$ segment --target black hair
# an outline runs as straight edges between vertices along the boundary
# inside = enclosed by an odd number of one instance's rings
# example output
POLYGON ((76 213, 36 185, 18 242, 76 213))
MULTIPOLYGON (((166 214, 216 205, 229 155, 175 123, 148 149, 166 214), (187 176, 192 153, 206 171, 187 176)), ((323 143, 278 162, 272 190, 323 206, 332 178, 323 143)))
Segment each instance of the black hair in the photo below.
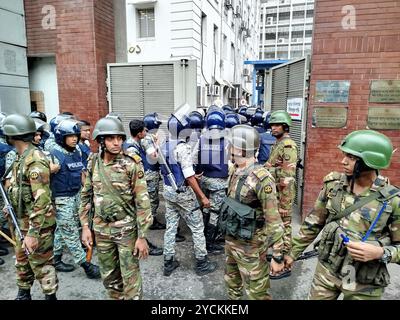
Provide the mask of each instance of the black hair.
POLYGON ((64 115, 68 115, 73 116, 74 114, 70 112, 63 112, 60 114, 64 115))
POLYGON ((83 126, 90 126, 90 123, 88 121, 84 120, 79 120, 80 124, 78 125, 83 126))
POLYGON ((130 134, 134 137, 135 137, 141 132, 145 129, 145 125, 144 121, 137 119, 132 119, 129 124, 130 134))

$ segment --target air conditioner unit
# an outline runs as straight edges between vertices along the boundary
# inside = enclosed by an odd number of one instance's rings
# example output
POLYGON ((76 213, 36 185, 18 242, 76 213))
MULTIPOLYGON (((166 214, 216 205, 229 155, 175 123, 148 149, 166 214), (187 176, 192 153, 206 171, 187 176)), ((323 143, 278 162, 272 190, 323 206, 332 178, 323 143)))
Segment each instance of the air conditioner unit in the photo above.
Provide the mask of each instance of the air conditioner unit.
POLYGON ((248 69, 246 68, 244 68, 243 71, 243 76, 249 76, 249 74, 250 74, 248 69))
POLYGON ((222 88, 218 85, 213 85, 214 89, 213 87, 214 95, 216 96, 220 96, 220 88, 222 88))

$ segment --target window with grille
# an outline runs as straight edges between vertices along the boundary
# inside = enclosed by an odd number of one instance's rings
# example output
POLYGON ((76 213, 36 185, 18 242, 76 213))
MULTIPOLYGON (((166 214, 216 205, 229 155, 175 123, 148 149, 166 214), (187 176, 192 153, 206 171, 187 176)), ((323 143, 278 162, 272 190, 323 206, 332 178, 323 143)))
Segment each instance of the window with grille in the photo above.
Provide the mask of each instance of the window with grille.
POLYGON ((141 38, 147 38, 154 37, 155 35, 155 23, 154 8, 149 8, 145 9, 137 9, 138 25, 138 37, 141 38))

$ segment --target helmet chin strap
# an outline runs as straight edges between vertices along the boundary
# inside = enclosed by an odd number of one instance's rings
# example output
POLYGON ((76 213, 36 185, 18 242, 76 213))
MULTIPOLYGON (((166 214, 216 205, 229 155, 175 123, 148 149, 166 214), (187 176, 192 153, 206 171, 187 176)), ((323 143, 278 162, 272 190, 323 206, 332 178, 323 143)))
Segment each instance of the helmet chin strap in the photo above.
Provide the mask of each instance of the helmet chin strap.
MULTIPOLYGON (((365 164, 363 160, 359 159, 355 162, 353 173, 349 178, 350 178, 351 186, 351 192, 353 192, 355 181, 355 180, 359 178, 363 172, 373 170, 365 164)), ((376 169, 375 171, 378 173, 378 172, 376 169)))

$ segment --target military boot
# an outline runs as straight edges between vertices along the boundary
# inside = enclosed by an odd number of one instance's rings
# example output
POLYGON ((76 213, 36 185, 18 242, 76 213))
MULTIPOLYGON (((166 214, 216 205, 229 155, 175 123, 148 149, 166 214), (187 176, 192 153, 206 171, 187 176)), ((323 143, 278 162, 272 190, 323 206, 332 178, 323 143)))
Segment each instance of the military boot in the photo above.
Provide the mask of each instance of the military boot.
POLYGON ((153 223, 150 227, 149 229, 152 230, 161 230, 166 229, 166 225, 158 221, 156 217, 153 218, 153 223))
POLYGON ((199 259, 196 258, 196 264, 195 271, 197 275, 202 276, 206 274, 211 273, 217 269, 217 263, 209 261, 207 256, 203 257, 205 258, 199 259))
POLYGON ((24 289, 20 288, 19 287, 17 296, 15 300, 32 300, 31 297, 30 289, 24 289))
POLYGON ((174 259, 173 257, 169 259, 166 259, 164 256, 164 270, 163 275, 166 276, 170 276, 173 271, 178 267, 179 267, 179 262, 175 260, 174 259))
POLYGON ((85 262, 81 264, 81 266, 84 270, 86 274, 86 276, 90 279, 97 279, 101 278, 101 276, 100 271, 98 266, 86 261, 85 262))
POLYGON ((215 241, 216 231, 216 227, 212 225, 209 224, 207 227, 206 232, 206 248, 208 252, 208 253, 218 255, 223 253, 224 251, 224 247, 219 244, 215 241))
POLYGON ((8 254, 9 252, 10 251, 6 248, 2 247, 0 247, 0 256, 4 256, 8 254))
POLYGON ((57 300, 56 294, 54 293, 52 294, 46 294, 45 296, 45 300, 57 300))
POLYGON ((149 255, 154 256, 158 256, 163 254, 163 249, 158 247, 150 242, 148 239, 146 239, 148 243, 149 247, 149 255))
POLYGON ((62 255, 54 255, 54 266, 56 270, 56 271, 63 272, 70 272, 74 270, 75 268, 73 265, 64 263, 61 259, 62 259, 62 255))

